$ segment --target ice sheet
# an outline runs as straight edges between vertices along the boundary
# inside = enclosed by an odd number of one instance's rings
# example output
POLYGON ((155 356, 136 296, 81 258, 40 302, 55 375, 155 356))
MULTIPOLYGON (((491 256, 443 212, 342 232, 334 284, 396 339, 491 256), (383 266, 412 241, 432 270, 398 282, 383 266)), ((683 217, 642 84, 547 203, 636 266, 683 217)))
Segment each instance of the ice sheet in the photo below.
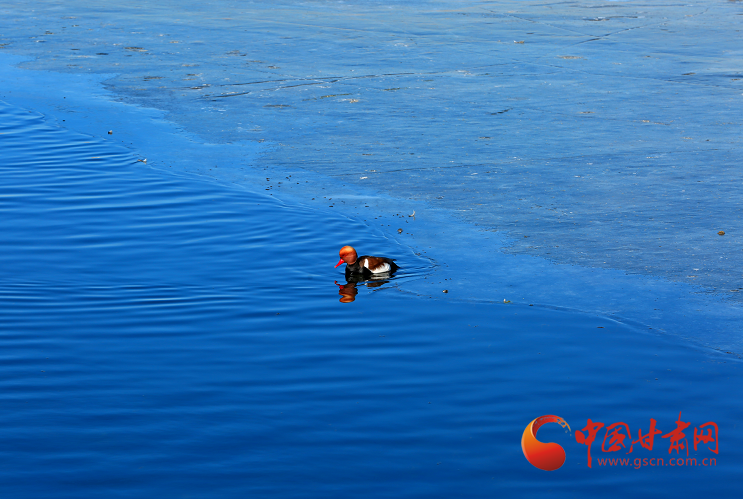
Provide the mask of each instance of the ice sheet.
POLYGON ((717 348, 741 350, 738 335, 742 281, 740 136, 743 81, 740 41, 743 6, 736 2, 669 3, 665 2, 157 2, 58 3, 1 1, 0 51, 34 58, 20 67, 55 73, 29 72, 29 86, 3 98, 29 99, 82 131, 103 135, 111 128, 157 167, 182 169, 252 186, 265 174, 273 192, 288 192, 291 185, 275 183, 278 176, 293 178, 291 190, 301 199, 361 217, 387 237, 399 237, 442 263, 441 280, 415 292, 440 293, 439 281, 452 290, 447 299, 518 299, 546 305, 595 311, 690 337, 717 348), (148 109, 142 123, 121 122, 94 105, 89 85, 54 84, 59 72, 104 82, 110 99, 148 109), (33 80, 45 81, 47 94, 31 88, 33 80), (57 99, 64 93, 75 105, 57 99), (163 126, 154 134, 152 120, 163 126))

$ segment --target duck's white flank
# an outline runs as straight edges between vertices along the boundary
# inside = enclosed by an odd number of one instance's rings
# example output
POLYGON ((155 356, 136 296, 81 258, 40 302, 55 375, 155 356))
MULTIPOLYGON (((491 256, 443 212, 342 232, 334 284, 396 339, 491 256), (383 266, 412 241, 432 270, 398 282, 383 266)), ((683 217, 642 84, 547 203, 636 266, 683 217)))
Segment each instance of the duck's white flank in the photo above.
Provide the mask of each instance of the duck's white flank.
POLYGON ((369 265, 369 261, 368 259, 364 259, 364 264, 363 266, 368 269, 373 273, 382 273, 389 272, 391 268, 390 264, 386 262, 384 262, 376 267, 377 268, 371 268, 369 265))

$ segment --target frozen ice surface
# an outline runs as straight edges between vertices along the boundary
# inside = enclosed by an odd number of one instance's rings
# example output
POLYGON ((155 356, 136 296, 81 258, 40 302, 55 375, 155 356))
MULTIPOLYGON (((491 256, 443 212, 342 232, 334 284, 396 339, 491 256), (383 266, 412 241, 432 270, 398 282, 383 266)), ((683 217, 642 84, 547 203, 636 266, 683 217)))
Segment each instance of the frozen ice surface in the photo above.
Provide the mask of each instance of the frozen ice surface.
MULTIPOLYGON (((470 273, 467 282, 457 273, 463 297, 495 299, 503 295, 494 278, 543 303, 618 314, 646 324, 658 320, 663 326, 726 335, 713 341, 698 332, 700 342, 741 351, 738 336, 743 285, 741 138, 743 119, 743 3, 724 1, 694 2, 372 2, 174 2, 50 2, 0 1, 0 52, 33 58, 20 68, 99 76, 116 100, 154 110, 154 119, 176 123, 171 142, 133 123, 120 123, 132 147, 159 152, 147 164, 195 171, 230 182, 256 183, 263 171, 307 177, 309 186, 295 185, 294 192, 306 201, 332 191, 336 209, 346 205, 350 215, 364 212, 363 202, 397 222, 412 222, 396 214, 417 208, 419 221, 438 219, 440 232, 414 234, 413 245, 440 246, 439 261, 470 273), (560 295, 546 285, 562 278, 574 287, 560 295), (596 288, 587 285, 586 269, 595 269, 596 288), (556 269, 549 262, 577 265, 584 270, 556 269), (501 251, 540 258, 510 260, 501 251), (616 281, 613 295, 600 287, 608 279, 616 281), (662 321, 653 300, 665 301, 662 321), (645 281, 628 279, 626 273, 649 276, 645 281), (693 296, 693 292, 715 293, 714 297, 693 296), (195 149, 180 146, 187 136, 195 149)), ((56 101, 56 112, 85 129, 79 108, 56 101)), ((99 131, 83 130, 104 135, 108 129, 98 114, 99 131)), ((80 107, 89 95, 74 95, 80 107)))

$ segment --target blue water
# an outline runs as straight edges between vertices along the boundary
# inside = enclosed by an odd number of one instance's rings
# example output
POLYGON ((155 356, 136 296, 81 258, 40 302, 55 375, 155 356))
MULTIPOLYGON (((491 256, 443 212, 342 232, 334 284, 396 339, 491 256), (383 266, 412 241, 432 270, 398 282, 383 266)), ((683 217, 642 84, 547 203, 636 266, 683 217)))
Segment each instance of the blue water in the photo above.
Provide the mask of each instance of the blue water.
MULTIPOLYGON (((0 109, 0 228, 5 242, 0 247, 1 439, 2 487, 8 497, 399 497, 542 497, 624 496, 653 497, 672 491, 734 497, 743 445, 737 426, 741 410, 734 393, 742 379, 738 357, 687 347, 673 338, 596 316, 514 303, 486 304, 419 297, 399 285, 430 278, 434 263, 389 240, 374 235, 363 221, 279 201, 271 195, 150 168, 121 146, 50 125, 35 113, 3 103, 0 109), (587 419, 626 422, 636 431, 654 417, 663 431, 670 431, 679 412, 696 427, 712 419, 720 426, 720 451, 715 468, 587 468, 585 451, 572 437, 544 427, 539 438, 561 442, 569 456, 564 468, 550 474, 526 463, 519 444, 524 426, 536 416, 555 413, 580 430, 587 419), (333 269, 339 241, 352 241, 369 251, 397 256, 405 271, 380 287, 362 286, 354 303, 340 303, 336 280, 344 283, 341 269, 333 269)), ((632 456, 667 457, 667 441, 657 438, 654 452, 635 450, 632 456)), ((702 447, 692 456, 714 456, 702 447)))
POLYGON ((574 3, 421 1, 409 2, 182 1, 97 3, 0 0, 0 488, 3 497, 443 497, 649 497, 705 495, 737 498, 743 442, 739 428, 742 340, 740 121, 743 87, 737 34, 743 21, 740 2, 580 2, 574 3), (602 430, 593 446, 594 468, 573 435, 590 419, 646 432, 652 417, 665 436, 680 414, 692 446, 694 428, 712 420, 719 425, 719 456, 702 446, 689 457, 718 459, 716 467, 600 467, 596 458, 670 458, 667 439, 657 436, 654 449, 601 453, 602 430), (541 472, 525 461, 520 436, 529 421, 548 413, 564 417, 573 431, 546 424, 538 437, 564 446, 568 461, 556 472, 541 472), (341 245, 395 258, 403 268, 391 279, 349 284, 334 266, 341 245))

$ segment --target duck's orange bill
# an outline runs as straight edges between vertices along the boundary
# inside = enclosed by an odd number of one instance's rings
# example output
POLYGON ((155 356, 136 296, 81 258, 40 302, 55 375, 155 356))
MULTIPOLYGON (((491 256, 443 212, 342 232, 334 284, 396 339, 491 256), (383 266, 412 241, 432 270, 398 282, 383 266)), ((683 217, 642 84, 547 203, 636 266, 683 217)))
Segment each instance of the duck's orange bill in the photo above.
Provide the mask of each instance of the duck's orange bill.
POLYGON ((335 265, 335 269, 336 268, 342 264, 345 263, 343 259, 339 259, 341 260, 335 265))

